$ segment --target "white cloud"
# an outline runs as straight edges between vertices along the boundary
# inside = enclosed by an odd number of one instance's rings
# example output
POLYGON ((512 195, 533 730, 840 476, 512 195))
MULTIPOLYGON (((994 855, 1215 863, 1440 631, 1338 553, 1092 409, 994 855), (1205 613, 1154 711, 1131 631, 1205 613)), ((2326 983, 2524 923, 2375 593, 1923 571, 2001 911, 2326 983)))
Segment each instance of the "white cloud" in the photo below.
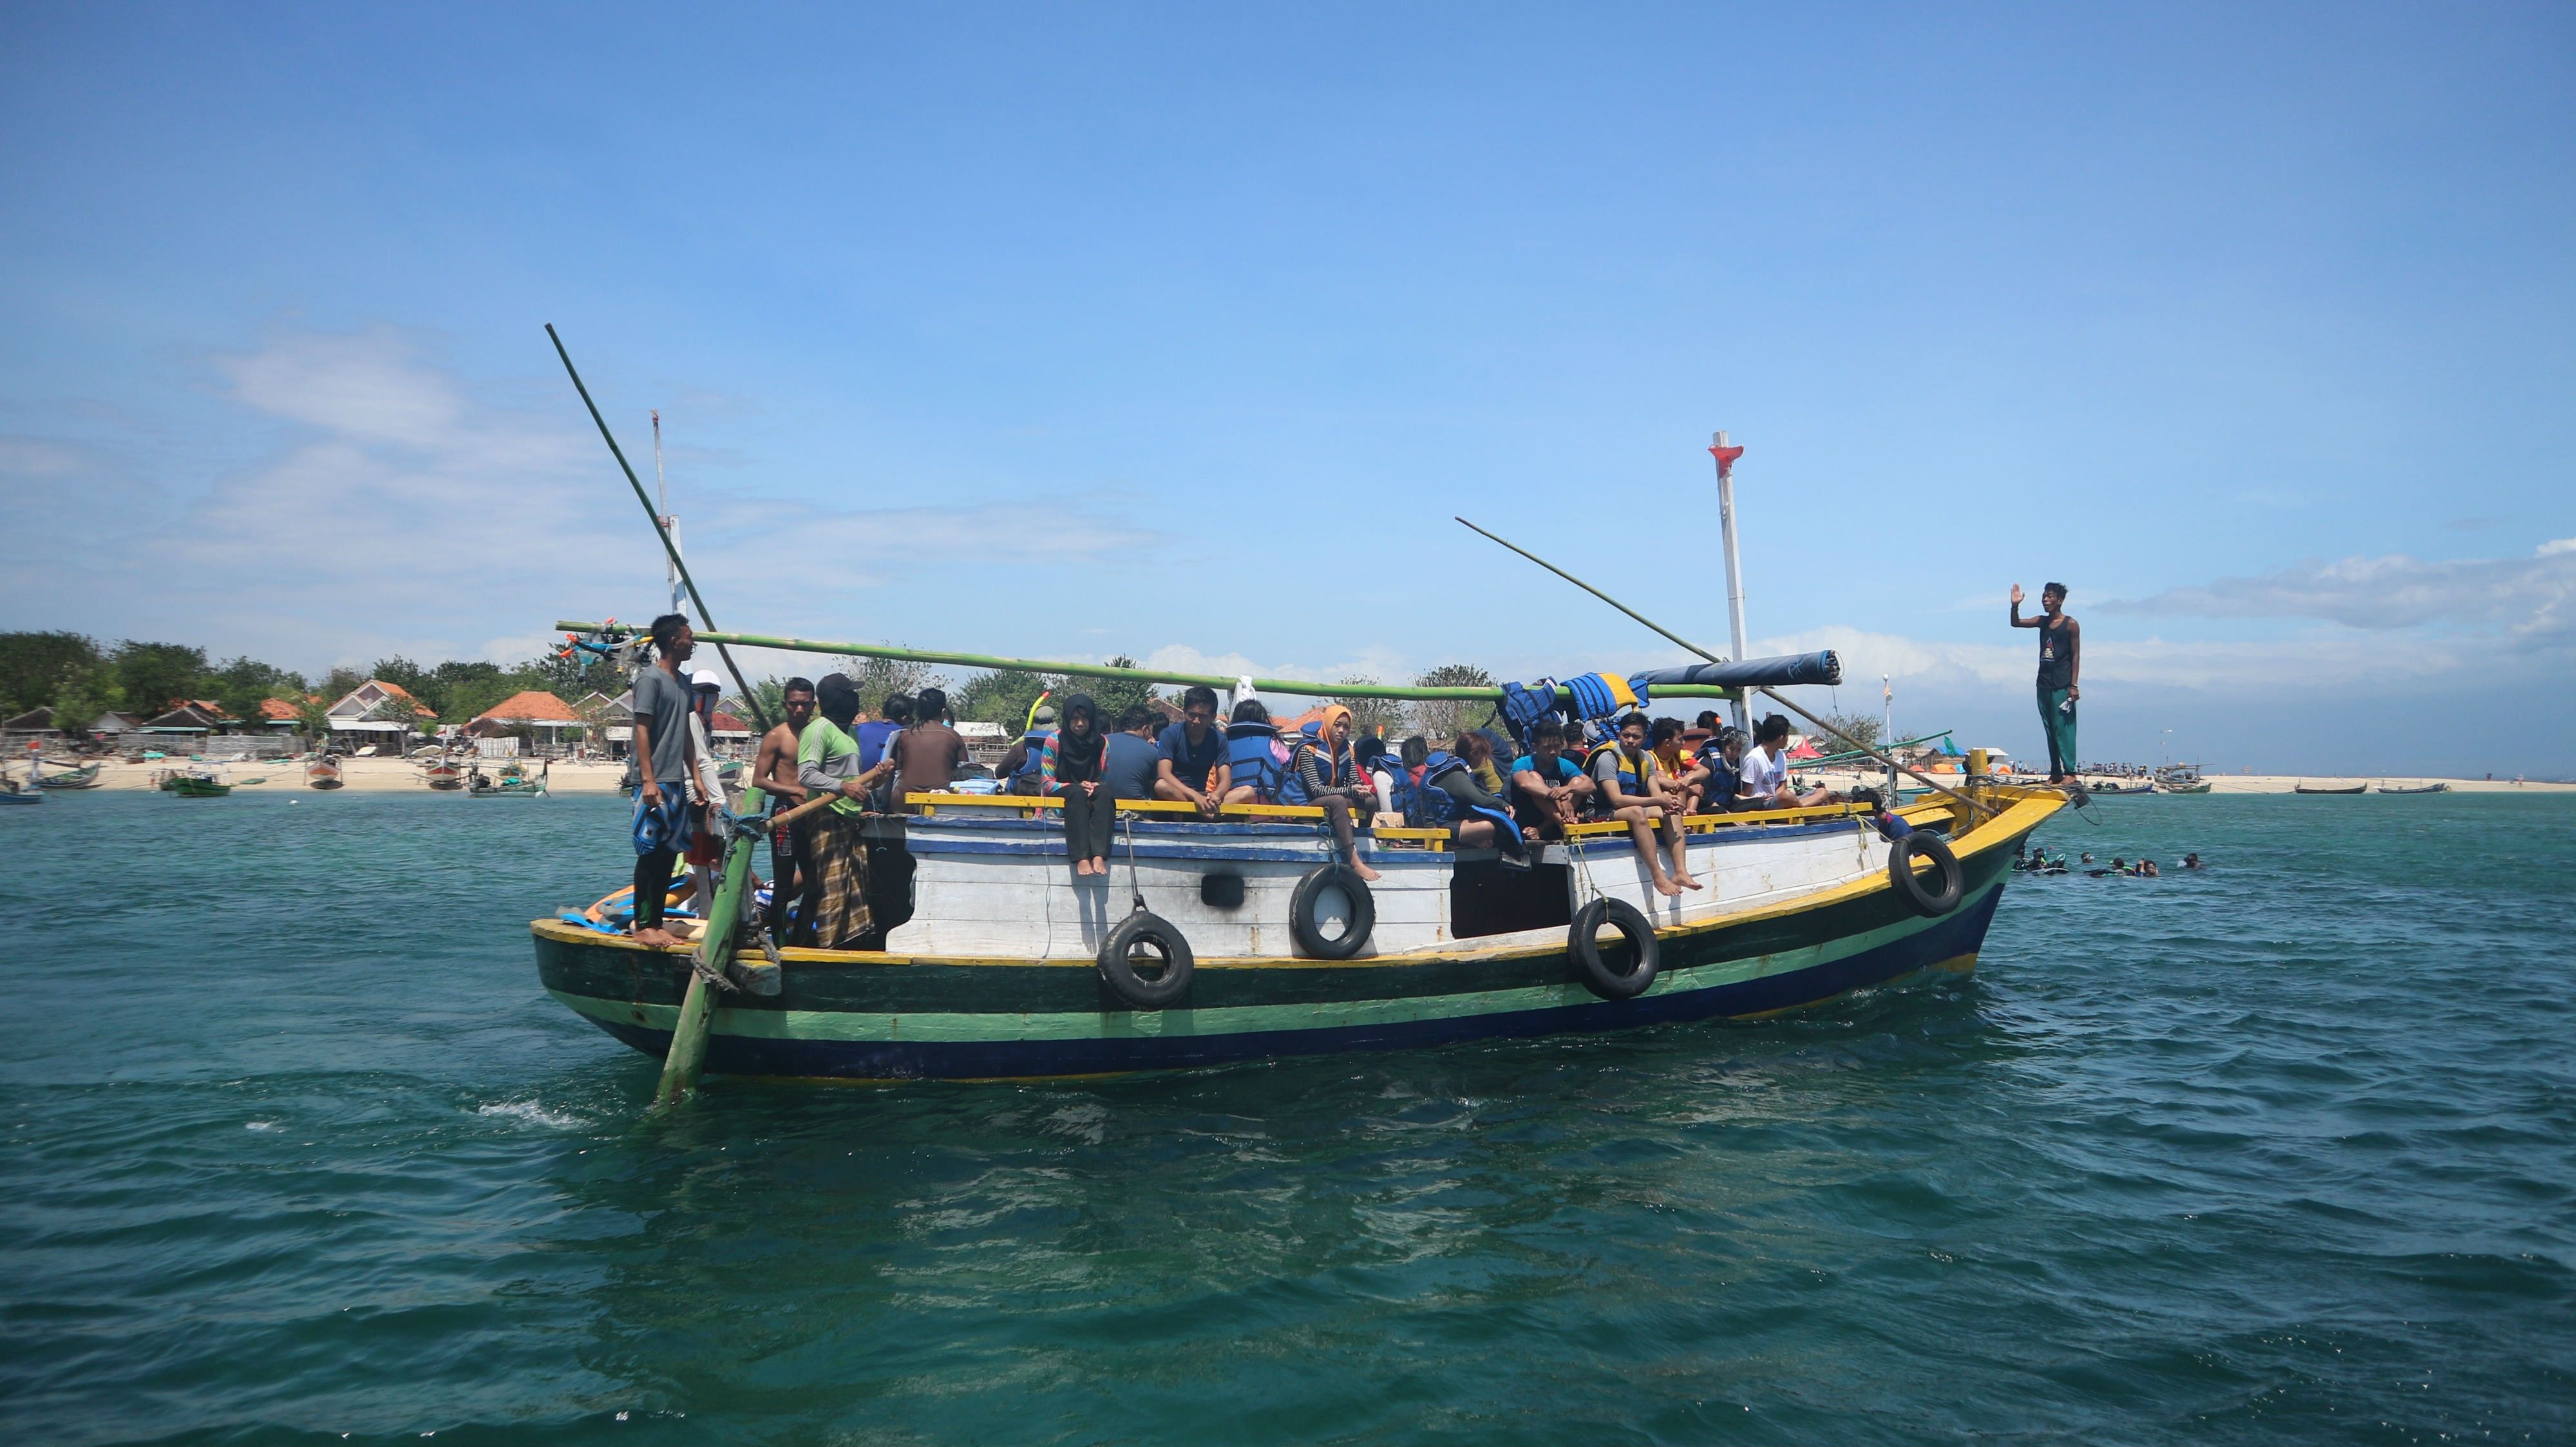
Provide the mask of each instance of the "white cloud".
MULTIPOLYGON (((532 412, 488 401, 400 332, 382 329, 353 333, 282 332, 255 349, 213 359, 227 399, 292 431, 282 450, 252 466, 209 480, 177 471, 81 479, 81 487, 136 492, 147 500, 73 562, 38 563, 39 585, 122 628, 201 639, 315 667, 373 649, 442 657, 524 657, 549 640, 526 630, 558 616, 641 606, 659 589, 660 555, 613 463, 577 405, 532 412)), ((1152 543, 1157 535, 1078 495, 1008 504, 961 497, 954 505, 872 509, 695 488, 682 508, 683 540, 694 573, 731 616, 792 616, 822 598, 909 578, 940 562, 1066 563, 1152 543)), ((0 472, 52 476, 92 465, 68 448, 38 439, 0 437, 0 472)))
POLYGON ((2171 590, 2140 600, 2116 600, 2103 605, 2108 612, 2234 618, 2313 618, 2365 630, 2382 631, 2444 625, 2503 628, 2508 635, 2535 643, 2565 643, 2576 624, 2576 538, 2545 543, 2529 557, 2425 562, 2402 554, 2301 564, 2259 577, 2223 579, 2204 586, 2171 590))

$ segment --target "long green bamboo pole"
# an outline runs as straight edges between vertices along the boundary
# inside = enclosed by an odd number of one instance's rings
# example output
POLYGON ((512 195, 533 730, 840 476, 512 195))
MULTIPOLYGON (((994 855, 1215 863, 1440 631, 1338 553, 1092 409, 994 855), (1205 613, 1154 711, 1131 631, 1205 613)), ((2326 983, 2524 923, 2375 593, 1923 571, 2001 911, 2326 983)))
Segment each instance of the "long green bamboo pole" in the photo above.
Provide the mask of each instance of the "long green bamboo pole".
MULTIPOLYGON (((701 1075, 715 1006, 707 979, 692 969, 654 1099, 657 1109, 681 1105, 695 1092, 701 1075)), ((715 897, 706 908, 701 947, 710 968, 721 976, 733 957, 752 865, 753 845, 748 839, 729 840, 715 897)), ((744 817, 758 814, 766 802, 762 790, 746 789, 742 801, 744 817)))
MULTIPOLYGON (((680 577, 708 630, 714 630, 713 618, 654 505, 593 400, 552 324, 545 324, 546 331, 588 411, 646 513, 668 557, 680 577)), ((757 696, 751 690, 744 675, 721 641, 717 641, 718 653, 736 682, 737 695, 750 710, 759 729, 764 733, 773 726, 757 696)), ((697 635, 715 642, 719 636, 711 631, 697 635)))
MULTIPOLYGON (((891 659, 978 669, 1011 669, 1142 682, 1233 688, 1238 677, 1074 662, 1025 659, 936 650, 911 649, 878 644, 814 640, 793 637, 710 631, 697 635, 703 639, 749 647, 891 659)), ((1497 702, 1503 694, 1499 686, 1429 687, 1253 678, 1253 687, 1262 692, 1321 697, 1359 697, 1424 701, 1497 702)), ((1656 696, 1733 699, 1737 691, 1710 685, 1682 685, 1655 689, 1656 696)), ((558 619, 556 629, 575 633, 600 631, 602 624, 558 619)))
MULTIPOLYGON (((1918 782, 1967 808, 1972 822, 1981 813, 1991 817, 1998 811, 1938 782, 1847 735, 1768 686, 1753 689, 1808 721, 1813 727, 1842 742, 1848 749, 1915 778, 1918 782)), ((1718 655, 1658 625, 1583 580, 1528 551, 1459 517, 1454 520, 1590 593, 1659 634, 1712 663, 1724 662, 1718 655)))

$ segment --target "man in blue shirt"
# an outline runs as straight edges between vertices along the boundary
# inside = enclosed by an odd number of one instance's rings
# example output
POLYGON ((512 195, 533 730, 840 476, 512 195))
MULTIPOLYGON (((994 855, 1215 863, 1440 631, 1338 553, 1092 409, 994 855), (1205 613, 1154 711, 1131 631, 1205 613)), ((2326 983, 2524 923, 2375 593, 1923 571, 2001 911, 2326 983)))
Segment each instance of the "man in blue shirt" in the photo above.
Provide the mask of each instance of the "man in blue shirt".
POLYGON ((1118 721, 1118 730, 1105 739, 1105 761, 1102 778, 1117 800, 1152 799, 1162 755, 1152 735, 1153 712, 1142 704, 1131 706, 1118 721))
POLYGON ((1580 821, 1584 800, 1595 791, 1594 782, 1574 761, 1564 756, 1565 736, 1562 724, 1551 716, 1541 718, 1531 730, 1531 752, 1514 760, 1510 779, 1515 818, 1535 827, 1541 839, 1563 840, 1565 825, 1580 821))
POLYGON ((913 701, 908 695, 898 692, 887 696, 882 703, 882 718, 858 723, 853 735, 858 745, 860 766, 863 771, 874 769, 883 757, 888 740, 910 722, 913 714, 913 701))
POLYGON ((1213 818, 1230 784, 1229 747, 1223 730, 1214 725, 1218 701, 1212 688, 1194 685, 1184 694, 1184 720, 1164 729, 1158 741, 1159 761, 1153 795, 1159 799, 1196 804, 1203 817, 1213 818))

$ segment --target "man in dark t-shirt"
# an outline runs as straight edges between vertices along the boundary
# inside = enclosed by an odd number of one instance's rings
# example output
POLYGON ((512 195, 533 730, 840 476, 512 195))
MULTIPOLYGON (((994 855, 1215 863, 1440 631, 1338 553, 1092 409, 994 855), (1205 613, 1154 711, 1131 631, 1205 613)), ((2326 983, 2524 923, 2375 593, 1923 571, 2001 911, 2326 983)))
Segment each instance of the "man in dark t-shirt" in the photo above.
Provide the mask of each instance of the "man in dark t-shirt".
POLYGON ((1213 818, 1230 784, 1229 747, 1224 730, 1214 724, 1218 703, 1213 689, 1194 685, 1183 696, 1184 721, 1167 726, 1158 740, 1160 757, 1154 795, 1160 799, 1197 804, 1202 815, 1213 818))
POLYGON ((1114 799, 1151 799, 1161 755, 1151 734, 1154 714, 1142 705, 1134 705, 1120 718, 1118 731, 1107 737, 1103 781, 1111 788, 1114 799))
POLYGON ((967 761, 968 751, 962 737, 945 719, 947 702, 943 689, 923 689, 915 700, 915 721, 893 738, 888 750, 896 766, 895 799, 899 811, 908 794, 945 791, 967 761))

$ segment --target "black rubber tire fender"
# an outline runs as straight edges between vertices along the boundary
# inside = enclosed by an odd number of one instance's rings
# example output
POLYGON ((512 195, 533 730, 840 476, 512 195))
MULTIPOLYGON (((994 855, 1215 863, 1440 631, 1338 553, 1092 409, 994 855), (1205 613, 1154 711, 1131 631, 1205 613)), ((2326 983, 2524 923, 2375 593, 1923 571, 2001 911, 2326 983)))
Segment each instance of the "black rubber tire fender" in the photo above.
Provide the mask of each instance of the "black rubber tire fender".
POLYGON ((1290 931, 1300 952, 1310 958, 1336 960, 1352 958, 1366 945, 1375 924, 1374 897, 1365 881, 1339 861, 1317 867, 1299 881, 1290 901, 1290 931), (1349 904, 1348 928, 1338 936, 1327 938, 1322 929, 1322 905, 1327 889, 1340 888, 1349 904))
POLYGON ((1894 890, 1914 912, 1927 917, 1940 917, 1957 908, 1964 894, 1964 873, 1949 844, 1938 835, 1919 830, 1892 841, 1887 870, 1894 890), (1928 876, 1916 874, 1913 864, 1919 858, 1930 862, 1933 867, 1928 876), (1937 881, 1937 888, 1927 881, 1937 881))
POLYGON ((1125 1005, 1137 1010, 1159 1010, 1179 1003, 1189 991, 1195 962, 1189 943, 1177 927, 1153 913, 1137 911, 1118 923, 1103 941, 1096 962, 1104 983, 1125 1005), (1161 956, 1164 965, 1158 977, 1149 981, 1137 969, 1134 955, 1141 949, 1161 956))
POLYGON ((1569 949, 1586 987, 1602 999, 1615 1001, 1632 999, 1648 990, 1656 982, 1659 966, 1659 945, 1653 926, 1642 912, 1625 901, 1599 896, 1578 909, 1569 928, 1569 949), (1600 949, 1598 934, 1605 926, 1616 930, 1627 942, 1634 963, 1625 975, 1612 972, 1600 949))

